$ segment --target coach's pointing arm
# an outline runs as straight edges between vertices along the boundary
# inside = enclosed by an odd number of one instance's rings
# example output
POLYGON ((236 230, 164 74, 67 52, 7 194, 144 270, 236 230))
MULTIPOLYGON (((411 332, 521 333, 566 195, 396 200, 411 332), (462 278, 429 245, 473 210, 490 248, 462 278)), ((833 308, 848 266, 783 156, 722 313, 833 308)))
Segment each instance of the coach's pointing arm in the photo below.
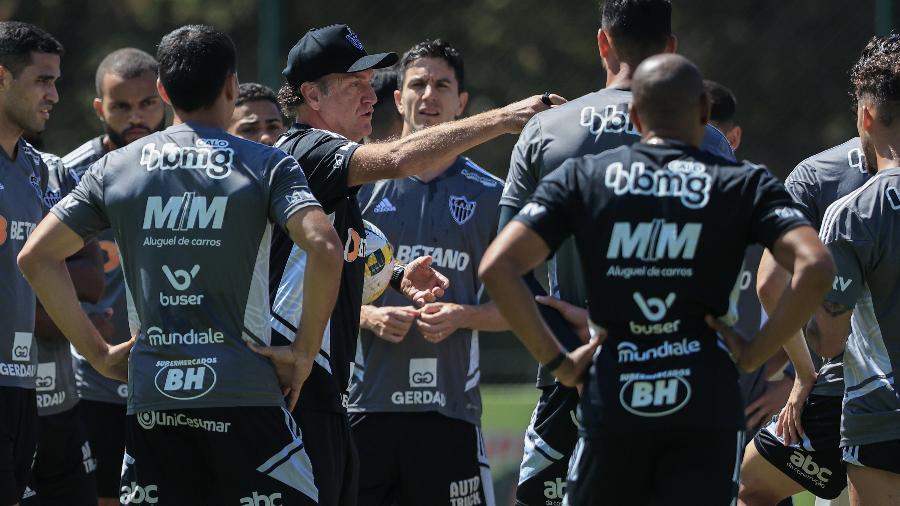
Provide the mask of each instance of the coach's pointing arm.
MULTIPOLYGON (((536 95, 500 108, 455 121, 433 126, 391 142, 361 145, 354 153, 350 162, 348 177, 348 186, 357 186, 380 180, 406 177, 437 166, 448 165, 455 157, 472 148, 501 135, 518 133, 534 114, 550 108, 541 101, 541 95, 536 95)), ((558 95, 550 95, 550 99, 555 106, 566 101, 558 95)))

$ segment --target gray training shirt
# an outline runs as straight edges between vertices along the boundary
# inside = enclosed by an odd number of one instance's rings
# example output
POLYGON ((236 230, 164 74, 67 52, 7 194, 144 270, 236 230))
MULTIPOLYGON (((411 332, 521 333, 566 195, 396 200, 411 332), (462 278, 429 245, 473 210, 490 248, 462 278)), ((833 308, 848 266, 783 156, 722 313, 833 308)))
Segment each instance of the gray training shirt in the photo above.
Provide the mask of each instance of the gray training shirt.
POLYGON ((0 298, 3 302, 3 308, 0 312, 0 386, 34 389, 38 363, 38 354, 33 335, 36 301, 33 291, 18 267, 16 259, 31 232, 35 229, 43 214, 42 189, 47 185, 41 178, 47 172, 38 152, 21 138, 17 143, 15 159, 10 159, 4 151, 0 149, 0 298))
MULTIPOLYGON (((859 138, 857 137, 810 157, 798 164, 785 180, 785 187, 796 203, 798 208, 816 229, 820 230, 826 210, 832 203, 856 190, 870 178, 866 168, 859 138)), ((821 364, 812 394, 828 396, 843 396, 844 390, 842 359, 838 356, 821 364)), ((822 359, 815 357, 820 364, 822 359)))
MULTIPOLYGON (((629 119, 628 113, 632 99, 631 91, 605 88, 534 116, 525 126, 512 152, 509 170, 500 204, 521 209, 533 194, 540 180, 561 165, 566 159, 600 153, 620 146, 632 144, 640 140, 640 135, 629 119)), ((587 293, 579 258, 572 239, 566 239, 548 264, 550 292, 565 301, 581 306, 586 305, 587 293)), ((724 135, 712 126, 708 126, 702 149, 734 161, 734 155, 724 135)), ((537 387, 552 385, 555 379, 539 366, 537 387)))
MULTIPOLYGON (((358 196, 364 218, 376 225, 393 245, 396 258, 405 263, 423 255, 432 255, 433 267, 449 278, 450 286, 440 301, 471 305, 478 305, 483 286, 477 274, 481 258, 495 234, 499 215, 499 201, 503 182, 466 158, 460 157, 443 174, 427 183, 415 177, 383 181, 363 187, 358 196)), ((366 330, 361 331, 350 389, 349 412, 412 412, 431 411, 479 425, 482 409, 479 387, 480 376, 478 330, 459 328, 437 345, 426 341, 414 324, 400 344, 391 343, 366 330)), ((395 290, 388 290, 373 304, 377 306, 408 306, 411 302, 395 290)))
MULTIPOLYGON (((64 412, 75 406, 79 399, 76 388, 69 340, 61 337, 46 337, 36 334, 38 349, 38 361, 36 384, 36 398, 39 416, 47 416, 64 412)), ((48 169, 48 183, 44 198, 46 207, 50 208, 75 187, 77 179, 64 165, 60 158, 48 153, 41 153, 42 158, 48 169)))
POLYGON ((850 332, 843 357, 845 389, 841 427, 841 447, 853 446, 900 439, 900 401, 895 386, 893 365, 900 363, 900 264, 897 260, 900 256, 900 167, 880 171, 859 189, 838 200, 828 207, 821 226, 820 237, 833 256, 837 270, 831 291, 825 300, 853 307, 850 332))
POLYGON ((273 224, 283 226, 291 215, 304 207, 318 205, 296 160, 279 150, 232 136, 221 130, 190 124, 181 124, 143 138, 100 159, 84 174, 79 185, 51 211, 83 238, 90 238, 111 227, 120 249, 132 330, 141 332, 129 360, 129 414, 147 410, 255 406, 283 406, 283 399, 271 362, 249 349, 247 342, 270 343, 268 284, 269 251, 273 224))
MULTIPOLYGON (((111 322, 113 327, 113 333, 109 340, 113 344, 119 344, 130 339, 124 281, 119 252, 112 229, 106 229, 99 234, 97 238, 104 255, 105 289, 101 299, 95 304, 83 303, 83 308, 88 314, 101 313, 112 310, 111 322)), ((76 378, 76 383, 80 397, 87 400, 125 405, 128 394, 127 385, 102 375, 91 366, 88 361, 73 349, 72 352, 76 378)), ((102 143, 102 135, 91 139, 63 157, 63 163, 79 180, 91 165, 107 153, 102 143)))

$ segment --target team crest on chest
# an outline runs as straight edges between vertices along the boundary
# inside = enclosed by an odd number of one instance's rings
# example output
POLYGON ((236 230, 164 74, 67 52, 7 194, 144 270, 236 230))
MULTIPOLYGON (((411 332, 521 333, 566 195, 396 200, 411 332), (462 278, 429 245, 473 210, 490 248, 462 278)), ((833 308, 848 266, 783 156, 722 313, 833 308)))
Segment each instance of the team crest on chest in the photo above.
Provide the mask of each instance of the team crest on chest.
POLYGON ((462 225, 468 221, 474 214, 477 202, 468 200, 465 196, 459 196, 451 195, 449 198, 449 207, 450 215, 457 224, 462 225))

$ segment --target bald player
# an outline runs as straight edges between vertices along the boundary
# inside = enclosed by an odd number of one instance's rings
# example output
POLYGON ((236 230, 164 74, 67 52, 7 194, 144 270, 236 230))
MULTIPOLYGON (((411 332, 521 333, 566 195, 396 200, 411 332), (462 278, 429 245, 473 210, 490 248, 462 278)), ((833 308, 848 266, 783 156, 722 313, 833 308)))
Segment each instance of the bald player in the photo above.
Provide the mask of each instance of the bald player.
POLYGON ((834 270, 827 252, 778 181, 765 168, 712 155, 700 150, 709 108, 699 69, 680 55, 656 55, 645 60, 634 73, 630 121, 641 134, 641 143, 567 161, 542 181, 531 199, 486 252, 479 271, 493 299, 533 356, 566 385, 584 384, 580 407, 582 432, 571 463, 566 504, 729 504, 736 498, 744 425, 737 373, 729 351, 715 330, 725 334, 741 370, 756 368, 792 335, 793 327, 810 316, 829 288, 834 270), (567 354, 544 323, 521 276, 537 266, 570 236, 581 256, 595 261, 584 265, 592 341, 567 354), (725 317, 746 246, 758 242, 768 246, 781 264, 795 273, 794 291, 781 299, 778 309, 748 345, 712 316, 725 317))

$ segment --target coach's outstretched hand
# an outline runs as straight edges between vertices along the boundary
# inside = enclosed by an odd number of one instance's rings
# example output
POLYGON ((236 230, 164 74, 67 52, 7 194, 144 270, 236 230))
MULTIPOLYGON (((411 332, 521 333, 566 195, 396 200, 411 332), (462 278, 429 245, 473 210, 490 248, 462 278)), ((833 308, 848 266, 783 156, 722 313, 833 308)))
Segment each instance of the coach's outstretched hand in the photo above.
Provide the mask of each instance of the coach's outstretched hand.
POLYGON ((421 256, 406 264, 403 277, 400 284, 400 292, 420 306, 434 301, 443 296, 444 292, 449 286, 449 280, 431 267, 432 261, 432 256, 421 256))
POLYGON ((310 375, 314 362, 314 356, 310 357, 298 351, 292 346, 260 346, 254 343, 249 343, 250 348, 255 352, 267 358, 272 362, 282 393, 287 398, 287 409, 292 412, 296 406, 302 386, 310 375))
POLYGON ((552 105, 547 105, 542 99, 544 95, 535 95, 508 105, 503 108, 508 118, 506 122, 510 133, 517 134, 523 129, 525 125, 535 114, 563 104, 568 101, 561 96, 554 94, 549 94, 548 98, 552 105))

